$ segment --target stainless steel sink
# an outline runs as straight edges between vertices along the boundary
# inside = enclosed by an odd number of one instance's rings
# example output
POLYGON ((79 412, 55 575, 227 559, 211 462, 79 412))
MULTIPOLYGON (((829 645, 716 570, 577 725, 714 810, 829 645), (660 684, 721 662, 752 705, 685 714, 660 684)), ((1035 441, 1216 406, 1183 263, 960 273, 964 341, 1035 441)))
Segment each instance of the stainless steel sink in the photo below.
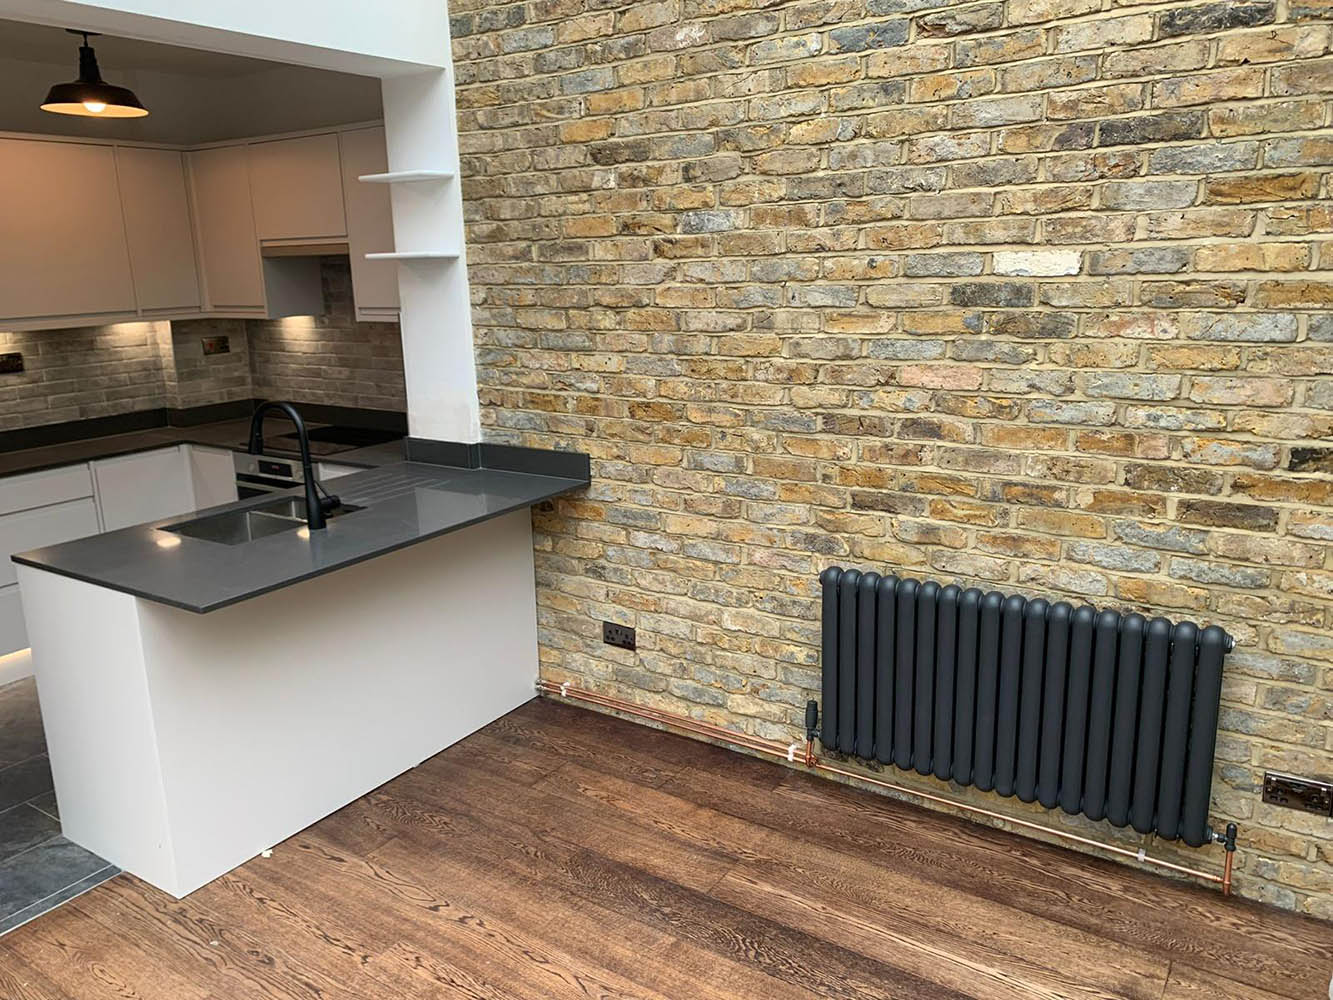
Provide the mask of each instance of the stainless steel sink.
MULTIPOLYGON (((279 533, 300 529, 306 525, 306 504, 302 497, 289 497, 249 509, 224 512, 166 526, 162 530, 227 545, 241 544, 279 533)), ((352 505, 341 505, 326 512, 326 517, 330 519, 364 508, 352 505)))

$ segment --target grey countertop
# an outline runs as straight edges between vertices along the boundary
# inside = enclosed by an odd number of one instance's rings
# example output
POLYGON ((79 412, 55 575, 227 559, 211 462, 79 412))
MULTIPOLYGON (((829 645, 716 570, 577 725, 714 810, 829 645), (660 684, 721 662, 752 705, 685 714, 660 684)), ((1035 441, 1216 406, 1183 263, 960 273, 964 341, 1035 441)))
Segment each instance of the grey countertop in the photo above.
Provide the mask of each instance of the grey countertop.
MULTIPOLYGON (((13 561, 194 612, 208 612, 522 508, 587 485, 587 480, 492 469, 399 462, 340 477, 330 485, 346 504, 364 507, 332 519, 323 531, 290 530, 234 546, 177 534, 163 528, 200 517, 206 512, 196 512, 17 554, 13 561)), ((274 495, 211 508, 207 513, 246 509, 272 502, 274 495)))
MULTIPOLYGON (((0 476, 17 474, 186 443, 242 450, 248 435, 249 419, 221 421, 185 427, 162 427, 85 439, 59 444, 0 453, 0 476)), ((371 467, 404 460, 404 442, 400 441, 313 457, 315 461, 371 467)), ((275 446, 274 437, 278 430, 278 421, 274 420, 266 440, 266 454, 297 454, 275 446)), ((324 425, 311 422, 312 428, 324 425)))

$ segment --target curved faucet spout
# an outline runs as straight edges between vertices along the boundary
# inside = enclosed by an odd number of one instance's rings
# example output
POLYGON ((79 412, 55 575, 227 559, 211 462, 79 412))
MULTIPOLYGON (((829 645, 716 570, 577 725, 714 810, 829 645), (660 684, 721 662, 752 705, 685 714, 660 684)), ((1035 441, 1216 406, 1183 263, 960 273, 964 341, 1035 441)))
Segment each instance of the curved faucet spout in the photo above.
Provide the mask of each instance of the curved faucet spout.
POLYGON ((276 409, 283 411, 295 426, 298 439, 303 475, 308 527, 312 530, 325 529, 327 524, 324 510, 320 500, 311 459, 308 433, 304 421, 299 412, 289 401, 264 401, 257 406, 252 416, 248 447, 249 454, 263 454, 263 437, 262 433, 264 417, 269 410, 276 409))

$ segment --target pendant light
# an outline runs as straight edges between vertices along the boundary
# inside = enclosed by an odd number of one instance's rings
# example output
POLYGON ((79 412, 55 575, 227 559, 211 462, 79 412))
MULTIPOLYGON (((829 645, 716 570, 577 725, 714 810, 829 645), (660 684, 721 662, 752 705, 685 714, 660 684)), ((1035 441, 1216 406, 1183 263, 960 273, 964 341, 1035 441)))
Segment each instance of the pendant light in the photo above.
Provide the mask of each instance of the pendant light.
POLYGON ((53 85, 40 109, 54 113, 90 117, 113 118, 134 118, 146 116, 149 112, 130 89, 107 84, 102 80, 94 50, 88 43, 88 37, 98 34, 74 29, 66 29, 68 33, 82 36, 84 42, 79 48, 79 76, 76 81, 53 85))

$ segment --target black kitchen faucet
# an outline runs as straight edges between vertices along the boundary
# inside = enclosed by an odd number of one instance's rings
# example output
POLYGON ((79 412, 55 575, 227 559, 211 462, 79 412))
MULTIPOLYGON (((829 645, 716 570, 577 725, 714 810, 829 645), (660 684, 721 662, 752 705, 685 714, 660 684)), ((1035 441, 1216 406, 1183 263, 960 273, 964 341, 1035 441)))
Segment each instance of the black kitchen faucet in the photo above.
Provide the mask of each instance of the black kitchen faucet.
POLYGON ((308 528, 312 530, 326 529, 325 502, 331 508, 338 506, 337 497, 329 496, 326 502, 321 500, 318 486, 312 466, 308 433, 304 422, 299 412, 289 401, 264 401, 258 405, 252 416, 247 450, 251 454, 262 454, 264 445, 262 432, 264 418, 268 410, 275 409, 283 411, 295 426, 302 465, 308 528))

